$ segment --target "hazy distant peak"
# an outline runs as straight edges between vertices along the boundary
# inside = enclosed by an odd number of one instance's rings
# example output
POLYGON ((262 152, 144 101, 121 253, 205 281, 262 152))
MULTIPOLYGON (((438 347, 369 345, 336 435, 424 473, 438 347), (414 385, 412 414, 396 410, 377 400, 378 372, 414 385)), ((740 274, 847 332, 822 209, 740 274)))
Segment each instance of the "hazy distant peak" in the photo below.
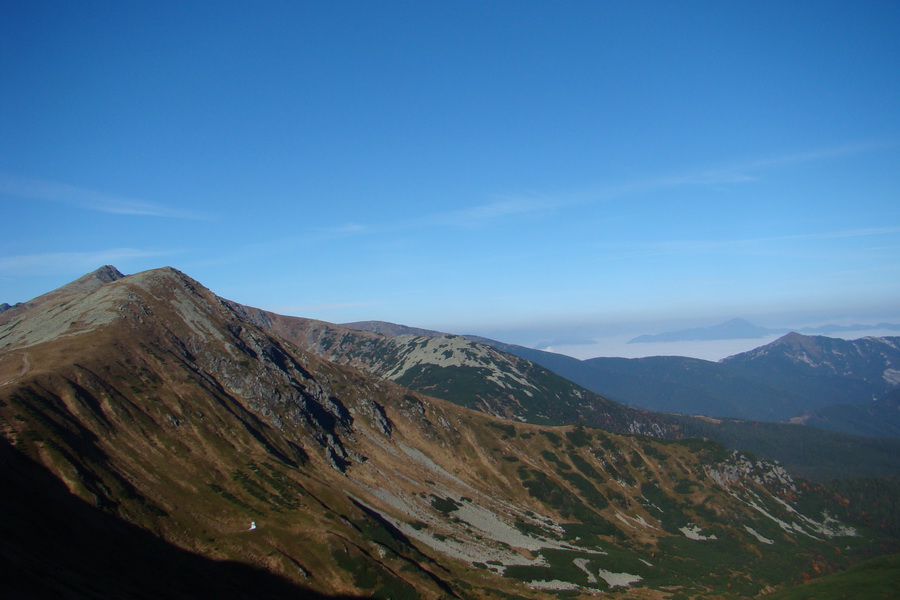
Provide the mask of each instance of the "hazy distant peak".
POLYGON ((693 341, 758 338, 774 333, 783 331, 757 326, 742 318, 736 318, 710 327, 695 328, 652 335, 643 335, 630 339, 630 343, 693 341))

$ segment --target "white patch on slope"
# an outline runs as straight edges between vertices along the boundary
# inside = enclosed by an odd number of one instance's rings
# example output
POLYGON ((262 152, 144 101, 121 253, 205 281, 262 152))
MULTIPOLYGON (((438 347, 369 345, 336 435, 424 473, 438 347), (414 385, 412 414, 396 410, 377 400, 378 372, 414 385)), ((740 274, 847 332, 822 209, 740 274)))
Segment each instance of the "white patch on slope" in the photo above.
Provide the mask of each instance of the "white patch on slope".
POLYGON ((642 577, 624 572, 620 573, 615 573, 602 569, 598 569, 598 575, 611 587, 627 587, 634 583, 641 581, 642 577))
POLYGON ((633 517, 616 512, 616 518, 630 527, 635 528, 635 526, 632 521, 643 527, 653 529, 658 529, 658 528, 650 524, 641 516, 633 517))
POLYGON ((577 559, 573 560, 573 564, 580 569, 586 573, 589 583, 599 583, 596 577, 587 567, 589 560, 582 558, 577 559))
POLYGON ((579 586, 573 583, 557 580, 551 581, 532 581, 527 583, 528 586, 534 589, 555 590, 574 590, 579 589, 579 586))
POLYGON ((706 536, 701 533, 702 530, 694 524, 689 524, 688 526, 682 527, 679 529, 687 538, 698 541, 717 540, 717 535, 706 536))
POLYGON ((774 541, 763 536, 756 531, 752 528, 744 524, 744 528, 759 541, 762 543, 772 545, 770 544, 774 544, 774 541))

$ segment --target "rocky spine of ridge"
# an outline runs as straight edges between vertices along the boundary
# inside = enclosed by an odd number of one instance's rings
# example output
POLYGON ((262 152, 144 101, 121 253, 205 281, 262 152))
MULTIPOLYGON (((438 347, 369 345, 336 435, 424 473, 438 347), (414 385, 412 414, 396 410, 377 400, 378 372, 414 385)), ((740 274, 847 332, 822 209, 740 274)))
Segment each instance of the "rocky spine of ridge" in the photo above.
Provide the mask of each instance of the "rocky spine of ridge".
POLYGON ((430 332, 426 335, 409 334, 416 329, 376 322, 356 323, 351 327, 296 317, 290 317, 232 303, 234 310, 242 312, 256 324, 327 360, 357 368, 416 390, 499 417, 541 424, 580 423, 622 433, 636 433, 660 437, 675 437, 679 434, 659 415, 621 405, 583 388, 530 361, 464 336, 430 332), (399 335, 386 335, 375 330, 404 332, 399 335))

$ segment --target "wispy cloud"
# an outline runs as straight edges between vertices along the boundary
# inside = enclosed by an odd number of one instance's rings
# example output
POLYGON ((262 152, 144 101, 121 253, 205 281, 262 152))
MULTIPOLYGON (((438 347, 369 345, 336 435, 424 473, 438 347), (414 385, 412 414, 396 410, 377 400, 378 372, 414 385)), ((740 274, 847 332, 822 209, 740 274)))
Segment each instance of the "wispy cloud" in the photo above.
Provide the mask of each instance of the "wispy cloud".
POLYGON ((759 246, 768 246, 782 242, 813 240, 845 239, 900 234, 900 225, 887 227, 819 232, 753 238, 698 240, 674 240, 629 244, 622 244, 604 245, 608 248, 621 250, 625 256, 641 256, 668 255, 682 253, 698 253, 720 251, 732 248, 759 246))
POLYGON ((102 250, 85 252, 67 252, 45 253, 0 257, 0 273, 13 274, 18 274, 86 272, 106 264, 118 265, 132 260, 170 255, 176 253, 172 251, 145 250, 130 248, 115 248, 102 250))
POLYGON ((510 195, 501 197, 493 201, 453 211, 435 214, 420 220, 419 225, 436 225, 474 227, 489 225, 498 221, 516 217, 529 216, 545 216, 558 208, 560 202, 545 197, 529 196, 514 196, 510 195))
MULTIPOLYGON (((747 184, 763 179, 773 170, 877 151, 897 145, 881 141, 865 141, 832 146, 794 153, 775 154, 758 158, 667 173, 657 173, 615 183, 606 183, 576 191, 552 193, 530 193, 495 195, 492 200, 447 211, 430 213, 397 220, 370 223, 348 222, 334 226, 309 229, 307 235, 289 238, 288 243, 310 243, 340 238, 389 234, 439 228, 472 228, 487 227, 525 218, 546 218, 567 208, 611 201, 623 198, 687 187, 703 187, 747 184)), ((720 242, 729 245, 742 242, 720 242)))
POLYGON ((680 187, 700 187, 750 183, 763 179, 771 172, 776 170, 873 152, 895 147, 897 143, 878 140, 871 140, 836 145, 799 152, 776 154, 747 160, 682 170, 678 172, 653 174, 646 177, 618 184, 601 186, 589 193, 580 195, 576 202, 580 203, 616 199, 616 198, 680 187))
POLYGON ((356 222, 350 222, 330 227, 315 228, 310 231, 311 235, 301 238, 295 237, 289 239, 297 241, 315 242, 339 238, 407 232, 435 228, 472 228, 485 227, 510 219, 527 216, 537 217, 549 214, 559 206, 558 202, 544 198, 524 196, 502 196, 492 201, 451 211, 439 212, 398 220, 364 224, 356 222))
POLYGON ((94 211, 122 215, 202 220, 208 217, 199 213, 103 192, 79 187, 67 184, 36 179, 19 178, 0 173, 0 194, 29 199, 63 203, 94 211))

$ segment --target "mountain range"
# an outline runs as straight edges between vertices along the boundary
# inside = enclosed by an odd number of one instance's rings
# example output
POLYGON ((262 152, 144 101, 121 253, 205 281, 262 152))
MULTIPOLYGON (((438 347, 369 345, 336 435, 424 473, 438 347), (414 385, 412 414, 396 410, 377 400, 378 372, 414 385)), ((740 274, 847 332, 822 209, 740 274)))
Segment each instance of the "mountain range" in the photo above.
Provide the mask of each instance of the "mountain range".
POLYGON ((900 331, 900 325, 887 323, 880 323, 876 325, 855 324, 851 325, 843 325, 829 324, 813 327, 805 327, 794 330, 782 328, 769 328, 757 326, 742 318, 736 318, 720 324, 708 327, 694 328, 656 334, 644 334, 631 339, 628 343, 700 341, 761 338, 771 335, 779 335, 792 332, 817 334, 872 330, 889 330, 900 331))
POLYGON ((853 340, 804 335, 791 332, 766 345, 716 362, 686 357, 662 356, 629 359, 600 357, 586 360, 481 338, 473 338, 543 366, 563 377, 603 396, 631 406, 663 412, 775 422, 797 422, 857 435, 884 436, 900 427, 900 415, 895 411, 877 409, 885 403, 884 397, 900 386, 900 337, 864 338, 853 340), (830 412, 834 406, 855 406, 861 408, 853 420, 814 418, 821 411, 830 412))
POLYGON ((896 549, 895 539, 866 517, 876 504, 824 486, 794 477, 780 465, 698 438, 685 438, 682 420, 622 405, 584 389, 524 359, 460 336, 388 336, 266 312, 225 300, 181 272, 167 267, 127 276, 108 266, 0 315, 0 454, 4 483, 0 554, 9 574, 0 579, 3 598, 209 598, 373 597, 378 598, 586 598, 602 594, 625 598, 747 598, 804 580, 803 574, 830 572, 869 556, 896 549))

